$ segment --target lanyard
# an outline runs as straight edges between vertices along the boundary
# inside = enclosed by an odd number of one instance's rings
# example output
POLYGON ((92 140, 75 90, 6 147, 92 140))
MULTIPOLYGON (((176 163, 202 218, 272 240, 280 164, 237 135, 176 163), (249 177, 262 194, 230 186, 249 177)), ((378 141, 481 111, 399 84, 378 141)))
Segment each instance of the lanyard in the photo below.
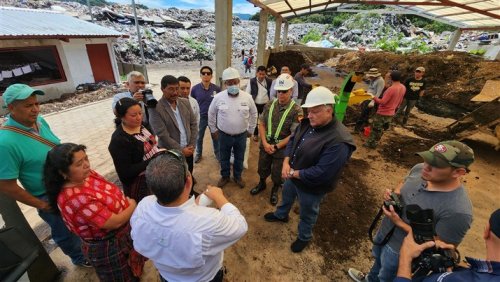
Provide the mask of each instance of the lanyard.
MULTIPOLYGON (((295 103, 292 99, 289 105, 284 113, 281 118, 275 133, 274 135, 274 139, 275 143, 280 141, 278 138, 280 133, 282 129, 282 127, 288 115, 295 103)), ((272 116, 277 99, 275 99, 271 105, 268 117, 267 132, 266 136, 268 140, 270 140, 272 136, 272 116)))

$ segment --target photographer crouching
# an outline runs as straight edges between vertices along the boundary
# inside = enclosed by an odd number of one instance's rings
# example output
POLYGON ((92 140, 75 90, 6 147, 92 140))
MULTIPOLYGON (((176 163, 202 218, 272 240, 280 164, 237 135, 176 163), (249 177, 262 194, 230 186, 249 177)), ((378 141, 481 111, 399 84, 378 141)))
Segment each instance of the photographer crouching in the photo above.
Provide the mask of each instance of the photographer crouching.
POLYGON ((433 227, 438 239, 448 244, 459 245, 472 223, 472 204, 460 179, 469 171, 469 167, 474 160, 474 154, 471 148, 459 141, 444 141, 433 146, 430 150, 418 153, 423 158, 424 162, 414 166, 401 184, 395 190, 392 194, 388 189, 384 196, 384 205, 381 210, 385 216, 377 232, 373 242, 372 254, 375 260, 370 272, 366 275, 357 269, 349 268, 348 274, 355 281, 393 281, 396 277, 398 269, 399 253, 404 237, 411 231, 410 222, 407 216, 408 206, 417 204, 420 208, 433 211, 433 227), (401 210, 399 214, 394 210, 397 205, 401 205, 401 210))
MULTIPOLYGON (((497 210, 491 214, 489 221, 486 225, 483 236, 486 247, 486 260, 470 258, 466 256, 466 260, 470 267, 468 268, 461 268, 455 269, 451 272, 436 273, 426 277, 421 281, 426 282, 440 281, 438 282, 457 281, 500 281, 500 209, 497 210)), ((438 241, 429 241, 419 245, 415 242, 413 233, 411 230, 404 240, 400 251, 399 266, 396 279, 393 282, 400 282, 411 281, 412 277, 412 262, 421 257, 422 253, 430 248, 437 247, 441 249, 454 249, 453 245, 444 244, 438 241)))

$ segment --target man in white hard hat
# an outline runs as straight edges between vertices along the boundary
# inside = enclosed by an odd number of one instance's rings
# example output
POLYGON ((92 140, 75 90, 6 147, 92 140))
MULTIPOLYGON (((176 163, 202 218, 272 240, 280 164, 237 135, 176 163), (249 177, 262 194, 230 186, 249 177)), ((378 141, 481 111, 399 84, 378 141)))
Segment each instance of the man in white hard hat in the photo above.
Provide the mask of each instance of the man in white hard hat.
POLYGON ((265 220, 271 222, 288 222, 290 210, 296 198, 298 199, 300 208, 300 219, 298 227, 298 238, 291 245, 291 251, 300 253, 308 244, 312 237, 312 230, 318 216, 320 203, 325 195, 334 189, 341 171, 353 152, 356 148, 352 137, 345 126, 335 119, 333 107, 335 103, 334 94, 326 88, 321 86, 315 88, 308 94, 303 108, 307 108, 307 118, 303 119, 291 137, 286 148, 282 171, 282 177, 286 179, 282 194, 282 200, 276 211, 265 214, 265 220))
POLYGON ((208 112, 208 124, 214 140, 218 140, 219 144, 219 148, 221 171, 221 178, 218 183, 217 187, 223 187, 229 182, 230 176, 230 162, 231 150, 234 154, 233 171, 233 178, 235 182, 240 188, 244 188, 245 183, 242 179, 242 175, 244 155, 246 148, 246 138, 252 136, 254 130, 257 122, 257 109, 252 97, 249 93, 243 91, 239 89, 240 77, 239 72, 236 68, 229 67, 222 72, 222 79, 226 89, 216 95, 210 105, 208 112))
POLYGON ((258 167, 258 172, 260 179, 259 184, 250 191, 251 195, 255 195, 266 189, 266 178, 271 175, 273 183, 273 187, 271 192, 270 203, 275 206, 278 201, 278 191, 282 184, 281 172, 287 144, 292 133, 297 127, 303 116, 303 112, 300 106, 291 99, 294 85, 294 79, 288 74, 281 74, 274 82, 275 88, 278 98, 270 101, 265 105, 260 120, 258 127, 261 140, 258 167))

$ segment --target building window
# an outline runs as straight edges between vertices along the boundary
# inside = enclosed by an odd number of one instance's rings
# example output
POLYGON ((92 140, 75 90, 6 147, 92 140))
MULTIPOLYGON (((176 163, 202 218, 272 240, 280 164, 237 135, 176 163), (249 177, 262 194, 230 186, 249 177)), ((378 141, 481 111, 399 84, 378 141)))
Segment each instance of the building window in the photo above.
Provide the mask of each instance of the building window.
POLYGON ((6 48, 0 49, 0 92, 3 93, 8 86, 15 83, 21 83, 33 86, 49 84, 66 81, 66 77, 57 51, 56 46, 40 46, 38 47, 14 48, 6 48))

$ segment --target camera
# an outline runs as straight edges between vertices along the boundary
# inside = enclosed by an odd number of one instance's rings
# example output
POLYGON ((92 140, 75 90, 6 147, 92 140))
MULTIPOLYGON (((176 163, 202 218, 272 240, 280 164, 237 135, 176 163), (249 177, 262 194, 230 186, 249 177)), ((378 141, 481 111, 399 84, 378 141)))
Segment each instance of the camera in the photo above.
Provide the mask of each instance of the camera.
POLYGON ((150 108, 155 108, 158 102, 153 95, 153 91, 150 89, 143 89, 139 91, 139 92, 144 95, 144 97, 143 99, 145 104, 150 108))
POLYGON ((395 211, 397 214, 401 214, 402 211, 404 206, 398 194, 391 192, 389 200, 383 202, 384 207, 389 210, 391 205, 392 206, 393 206, 395 211))
MULTIPOLYGON (((432 273, 446 272, 448 267, 453 267, 460 261, 458 252, 450 250, 439 249, 435 247, 422 251, 420 256, 413 260, 412 265, 413 278, 429 275, 427 274, 432 273)), ((406 215, 412 228, 414 239, 416 243, 421 244, 430 241, 434 241, 435 229, 434 211, 431 209, 423 209, 418 205, 413 204, 406 206, 406 215)))

